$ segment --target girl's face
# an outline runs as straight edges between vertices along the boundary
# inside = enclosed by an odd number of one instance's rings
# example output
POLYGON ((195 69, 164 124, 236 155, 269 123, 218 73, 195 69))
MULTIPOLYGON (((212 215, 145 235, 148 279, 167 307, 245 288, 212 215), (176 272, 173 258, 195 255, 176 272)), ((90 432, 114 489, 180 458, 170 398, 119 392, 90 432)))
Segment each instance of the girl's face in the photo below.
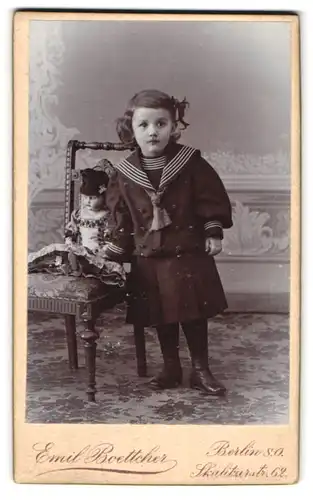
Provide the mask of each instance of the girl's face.
POLYGON ((83 206, 93 211, 98 211, 104 208, 105 204, 105 199, 103 195, 97 196, 91 196, 83 195, 82 194, 81 199, 83 206))
POLYGON ((135 139, 143 155, 147 157, 153 157, 161 155, 168 144, 172 133, 175 129, 175 126, 168 110, 160 108, 157 109, 151 108, 140 107, 135 109, 132 120, 132 127, 135 139))

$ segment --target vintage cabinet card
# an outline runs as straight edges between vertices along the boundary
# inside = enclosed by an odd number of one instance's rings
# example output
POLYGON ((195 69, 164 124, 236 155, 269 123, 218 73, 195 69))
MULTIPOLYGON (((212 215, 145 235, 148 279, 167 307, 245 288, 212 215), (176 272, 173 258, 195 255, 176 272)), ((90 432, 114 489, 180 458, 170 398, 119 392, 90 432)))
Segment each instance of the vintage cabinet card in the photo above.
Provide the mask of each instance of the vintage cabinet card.
POLYGON ((296 15, 243 15, 39 12, 17 12, 14 17, 14 430, 15 481, 24 483, 159 484, 213 485, 222 484, 291 484, 298 479, 299 344, 300 192, 299 21, 296 15), (132 264, 122 262, 127 253, 132 264))

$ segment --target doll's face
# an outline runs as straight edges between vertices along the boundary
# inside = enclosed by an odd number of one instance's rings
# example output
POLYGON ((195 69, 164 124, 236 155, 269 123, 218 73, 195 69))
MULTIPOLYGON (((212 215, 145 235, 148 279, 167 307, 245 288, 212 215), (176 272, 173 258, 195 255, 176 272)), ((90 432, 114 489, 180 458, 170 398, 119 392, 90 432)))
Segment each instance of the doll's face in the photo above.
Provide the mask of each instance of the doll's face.
POLYGON ((135 139, 143 155, 147 157, 153 157, 161 155, 168 144, 172 133, 176 129, 169 111, 161 108, 156 109, 152 108, 139 107, 134 110, 132 121, 132 126, 135 139))
POLYGON ((81 195, 81 199, 83 207, 87 208, 92 211, 97 211, 102 210, 105 206, 105 196, 103 195, 97 196, 93 196, 81 195))

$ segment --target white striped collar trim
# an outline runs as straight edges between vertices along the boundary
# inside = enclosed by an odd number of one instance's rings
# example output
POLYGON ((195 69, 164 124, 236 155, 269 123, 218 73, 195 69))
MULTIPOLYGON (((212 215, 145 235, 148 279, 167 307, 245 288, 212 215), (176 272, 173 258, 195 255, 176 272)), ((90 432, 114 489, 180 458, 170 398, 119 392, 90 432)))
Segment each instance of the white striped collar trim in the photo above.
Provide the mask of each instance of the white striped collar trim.
POLYGON ((166 164, 163 170, 161 178, 160 183, 159 189, 163 188, 171 182, 174 177, 186 164, 196 150, 193 148, 184 145, 181 149, 168 164, 166 164))
POLYGON ((217 227, 222 228, 222 224, 218 221, 209 221, 211 222, 206 222, 204 225, 204 229, 206 230, 211 228, 213 227, 217 227))
POLYGON ((155 166, 149 165, 150 166, 146 165, 143 165, 143 168, 145 172, 150 171, 161 170, 165 167, 164 166, 156 165, 155 166))
POLYGON ((147 174, 142 170, 138 168, 131 163, 126 159, 124 159, 124 160, 114 167, 127 177, 134 182, 140 185, 145 188, 154 190, 154 189, 151 183, 148 178, 147 174))
POLYGON ((141 164, 144 171, 151 170, 157 170, 162 169, 165 167, 166 163, 166 156, 162 156, 162 157, 153 158, 149 158, 141 157, 141 164))
POLYGON ((123 254, 124 253, 124 249, 120 247, 119 247, 111 242, 109 242, 107 246, 108 246, 108 249, 115 253, 119 254, 123 254))
MULTIPOLYGON (((165 166, 163 170, 162 175, 160 182, 159 190, 162 189, 170 183, 179 171, 183 168, 194 153, 197 150, 188 146, 183 146, 178 152, 165 166)), ((131 163, 126 159, 124 159, 118 164, 114 167, 131 180, 136 183, 149 190, 156 191, 149 180, 147 174, 142 170, 131 163)))

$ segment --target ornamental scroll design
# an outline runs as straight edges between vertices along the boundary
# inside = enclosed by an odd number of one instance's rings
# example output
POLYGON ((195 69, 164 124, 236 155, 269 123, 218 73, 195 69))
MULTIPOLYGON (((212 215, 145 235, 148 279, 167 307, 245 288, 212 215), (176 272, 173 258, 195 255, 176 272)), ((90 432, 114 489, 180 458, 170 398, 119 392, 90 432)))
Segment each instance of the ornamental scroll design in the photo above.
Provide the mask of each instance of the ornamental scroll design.
MULTIPOLYGON (((222 257, 227 259, 227 257, 263 257, 265 258, 273 256, 280 258, 289 258, 290 235, 289 234, 289 212, 288 207, 273 207, 270 213, 260 210, 256 210, 250 206, 235 200, 233 204, 233 227, 224 231, 223 251, 222 257)), ((30 232, 29 245, 29 250, 34 251, 44 246, 49 244, 63 241, 63 219, 64 213, 62 204, 58 207, 49 207, 45 208, 41 205, 37 208, 34 204, 34 209, 31 211, 29 219, 30 226, 36 229, 30 232)))
POLYGON ((61 23, 45 21, 32 21, 30 31, 30 56, 29 79, 29 201, 30 206, 36 196, 45 189, 57 189, 64 185, 65 161, 65 152, 68 141, 80 132, 75 128, 67 128, 60 121, 56 114, 55 109, 58 102, 57 89, 62 84, 60 76, 60 67, 62 63, 65 50, 64 44, 62 40, 61 23))
MULTIPOLYGON (((267 257, 271 256, 289 258, 290 236, 290 217, 287 194, 286 202, 279 208, 271 207, 271 200, 268 201, 268 212, 261 208, 256 210, 250 205, 251 199, 246 203, 234 198, 233 203, 233 228, 224 231, 223 257, 267 257)), ((288 180, 289 170, 289 155, 281 151, 275 154, 260 156, 245 154, 235 155, 231 153, 217 151, 209 154, 204 152, 203 157, 213 165, 224 181, 234 174, 238 174, 238 190, 241 185, 240 177, 246 180, 250 178, 254 182, 258 181, 257 173, 266 185, 271 189, 271 177, 278 177, 280 181, 288 180)), ((89 166, 94 166, 99 159, 94 152, 89 152, 80 158, 80 169, 89 166)))
POLYGON ((236 200, 233 207, 233 227, 224 231, 223 256, 239 256, 243 257, 268 255, 280 257, 288 257, 290 241, 289 230, 289 211, 287 207, 283 209, 274 210, 272 215, 266 212, 253 210, 248 206, 236 200))
MULTIPOLYGON (((286 151, 280 150, 275 153, 266 155, 244 154, 245 153, 236 154, 231 151, 216 150, 212 152, 203 152, 202 155, 217 171, 222 178, 226 180, 228 176, 239 175, 255 179, 257 175, 261 176, 265 176, 270 179, 271 176, 278 176, 282 178, 287 178, 290 174, 290 159, 289 155, 286 151)), ((79 153, 77 160, 79 164, 79 168, 83 168, 94 165, 100 158, 104 156, 103 152, 95 152, 90 150, 86 150, 79 153)), ((119 153, 113 152, 106 152, 105 157, 114 163, 117 163, 125 157, 125 152, 119 153)))
POLYGON ((219 150, 209 153, 203 153, 203 157, 212 165, 223 178, 233 174, 244 175, 254 175, 259 174, 268 176, 275 175, 288 176, 290 173, 290 154, 282 149, 273 154, 260 155, 250 154, 237 154, 231 151, 226 151, 219 150))
MULTIPOLYGON (((31 207, 29 217, 29 243, 32 250, 49 243, 61 240, 62 236, 60 231, 63 207, 36 210, 34 200, 41 191, 57 189, 62 189, 64 185, 65 161, 65 153, 68 141, 80 133, 78 129, 64 127, 56 113, 56 107, 58 103, 58 89, 62 83, 60 76, 65 49, 62 39, 61 23, 48 21, 42 22, 32 21, 30 31, 29 126, 29 203, 31 207)), ((288 208, 274 210, 272 214, 262 210, 256 211, 246 204, 234 199, 234 226, 225 232, 224 249, 223 256, 276 255, 288 255, 289 245, 289 217, 288 208)), ((290 174, 290 162, 288 153, 282 150, 274 154, 259 156, 248 154, 236 154, 231 151, 217 150, 203 155, 216 169, 224 181, 230 176, 238 174, 238 178, 258 174, 262 176, 281 175, 283 179, 290 174)), ((126 153, 93 153, 88 150, 78 153, 78 168, 93 166, 104 156, 116 164, 126 153)))

